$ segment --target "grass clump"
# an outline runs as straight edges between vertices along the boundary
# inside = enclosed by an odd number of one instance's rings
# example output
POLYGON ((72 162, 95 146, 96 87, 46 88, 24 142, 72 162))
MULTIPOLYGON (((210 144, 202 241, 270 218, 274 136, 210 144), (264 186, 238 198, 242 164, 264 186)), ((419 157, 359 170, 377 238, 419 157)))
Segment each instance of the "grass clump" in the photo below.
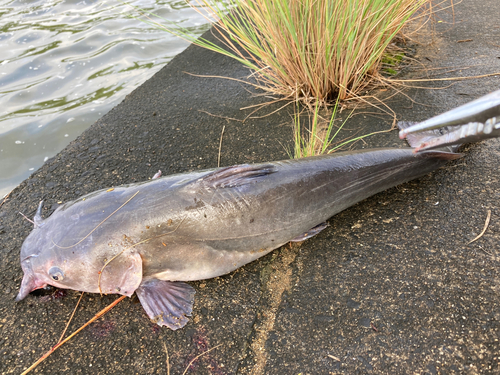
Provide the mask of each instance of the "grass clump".
POLYGON ((345 123, 345 121, 338 127, 333 135, 332 134, 334 127, 334 121, 338 110, 339 102, 337 101, 333 109, 333 112, 328 123, 319 117, 320 107, 317 103, 309 118, 309 124, 304 126, 301 122, 301 115, 298 104, 294 117, 294 145, 293 156, 289 153, 292 158, 300 158, 323 154, 329 150, 334 138, 336 137, 345 123))
POLYGON ((310 109, 313 118, 308 127, 300 126, 300 116, 296 116, 294 127, 294 157, 305 157, 329 152, 361 137, 342 143, 332 148, 332 141, 341 129, 333 132, 333 121, 339 102, 360 96, 372 82, 387 82, 380 77, 396 75, 398 63, 403 59, 403 54, 397 50, 388 51, 388 47, 407 22, 420 10, 431 6, 431 0, 195 0, 199 5, 195 8, 208 19, 218 31, 222 47, 206 39, 197 37, 164 19, 164 23, 158 23, 148 17, 148 21, 197 45, 233 58, 250 68, 259 88, 282 99, 301 101, 310 109), (318 126, 318 113, 320 105, 336 102, 332 117, 328 125, 318 126))
POLYGON ((351 144, 373 135, 387 132, 393 129, 379 131, 352 137, 337 141, 336 138, 344 126, 351 117, 354 111, 353 109, 344 119, 338 127, 334 125, 339 107, 339 100, 337 100, 333 108, 329 121, 320 117, 320 107, 316 104, 313 111, 309 111, 309 119, 304 124, 301 120, 301 115, 298 104, 294 117, 294 145, 293 154, 287 149, 290 158, 301 158, 324 154, 329 154, 338 151, 351 144))
POLYGON ((221 33, 224 49, 207 40, 194 37, 189 31, 161 24, 159 26, 200 46, 235 58, 251 69, 261 89, 287 99, 325 102, 338 98, 344 100, 360 94, 370 81, 378 74, 386 48, 412 15, 430 0, 227 0, 223 1, 197 0, 200 6, 199 11, 208 18, 221 33))

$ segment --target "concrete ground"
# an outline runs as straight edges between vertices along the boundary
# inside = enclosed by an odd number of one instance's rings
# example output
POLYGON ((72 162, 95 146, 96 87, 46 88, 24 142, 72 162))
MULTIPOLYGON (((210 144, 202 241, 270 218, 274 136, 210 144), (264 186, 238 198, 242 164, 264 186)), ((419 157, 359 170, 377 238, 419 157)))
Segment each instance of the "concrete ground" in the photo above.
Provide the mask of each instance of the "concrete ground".
MULTIPOLYGON (((206 374, 358 374, 371 373, 398 374, 488 374, 500 372, 500 270, 500 218, 499 139, 465 147, 465 156, 434 173, 379 194, 333 217, 327 230, 301 244, 284 247, 224 277, 190 283, 197 291, 192 319, 185 328, 175 331, 155 326, 148 319, 136 297, 121 302, 113 310, 61 348, 36 369, 34 373, 107 374, 167 374, 167 348, 171 374, 181 374, 195 356, 220 345, 194 362, 187 373, 206 374), (492 217, 484 237, 468 245, 482 230, 489 210, 492 217)), ((40 200, 45 199, 45 218, 60 204, 95 190, 150 178, 159 169, 168 174, 217 166, 219 140, 224 126, 221 165, 287 159, 284 146, 291 145, 291 109, 286 108, 274 113, 283 103, 269 105, 257 113, 268 116, 240 122, 252 111, 239 109, 268 101, 265 97, 252 95, 250 88, 231 80, 195 76, 184 73, 241 78, 249 73, 238 62, 191 46, 20 185, 0 208, 0 291, 0 371, 5 374, 20 373, 56 343, 80 294, 73 291, 39 290, 20 303, 13 302, 22 278, 19 256, 21 244, 33 227, 18 214, 18 210, 32 217, 40 200)), ((482 75, 500 71, 500 3, 496 0, 464 0, 451 11, 439 13, 434 34, 420 38, 413 66, 402 76, 408 79, 432 74, 435 78, 482 75)), ((417 83, 432 89, 408 89, 388 102, 400 120, 422 120, 500 88, 500 77, 492 76, 461 81, 417 83)), ((74 330, 118 297, 85 294, 69 331, 74 330)), ((366 108, 350 122, 349 129, 380 130, 390 127, 391 118, 367 113, 374 110, 366 108)), ((356 147, 405 146, 394 131, 358 143, 356 147)))

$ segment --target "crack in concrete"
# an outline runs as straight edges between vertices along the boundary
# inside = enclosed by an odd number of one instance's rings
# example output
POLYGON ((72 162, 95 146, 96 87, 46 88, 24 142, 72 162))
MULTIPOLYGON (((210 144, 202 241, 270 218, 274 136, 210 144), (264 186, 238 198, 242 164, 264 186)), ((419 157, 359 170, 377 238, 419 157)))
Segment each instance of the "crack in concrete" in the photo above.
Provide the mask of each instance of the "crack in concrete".
POLYGON ((291 288, 292 278, 292 269, 290 266, 295 260, 297 256, 300 244, 294 244, 290 243, 287 248, 283 249, 276 253, 275 257, 271 263, 261 271, 262 285, 262 293, 255 321, 251 328, 252 333, 249 334, 245 347, 247 362, 249 358, 253 357, 253 364, 248 364, 238 368, 238 373, 243 374, 261 375, 265 374, 265 368, 268 357, 268 352, 265 347, 270 332, 273 330, 278 310, 282 300, 283 293, 291 288))

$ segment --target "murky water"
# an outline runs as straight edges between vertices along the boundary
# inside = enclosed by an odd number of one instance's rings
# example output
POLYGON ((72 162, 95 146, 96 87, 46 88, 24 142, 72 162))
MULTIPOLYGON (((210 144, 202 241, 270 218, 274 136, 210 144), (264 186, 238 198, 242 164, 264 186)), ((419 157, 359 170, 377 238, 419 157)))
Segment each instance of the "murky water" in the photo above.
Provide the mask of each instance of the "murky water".
MULTIPOLYGON (((0 0, 0 199, 8 192, 42 165, 44 161, 53 156, 94 122, 118 103, 137 86, 144 82, 177 54, 187 47, 187 43, 157 28, 130 17, 134 12, 132 7, 115 0, 0 0)), ((184 0, 136 0, 129 3, 159 15, 199 34, 209 28, 206 19, 188 6, 184 0)))

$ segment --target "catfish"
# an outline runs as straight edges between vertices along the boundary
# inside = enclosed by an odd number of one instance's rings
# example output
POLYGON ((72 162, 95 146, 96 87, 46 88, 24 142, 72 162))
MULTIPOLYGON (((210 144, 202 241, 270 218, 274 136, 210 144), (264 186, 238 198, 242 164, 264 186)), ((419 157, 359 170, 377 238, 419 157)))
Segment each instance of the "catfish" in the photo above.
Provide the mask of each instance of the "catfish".
MULTIPOLYGON (((60 206, 46 219, 41 218, 42 202, 35 216, 35 227, 23 243, 21 250, 21 263, 24 274, 17 301, 24 299, 30 292, 48 285, 92 293, 131 295, 135 292, 148 316, 159 325, 175 330, 185 326, 192 313, 195 291, 187 282, 225 275, 291 241, 302 241, 313 236, 326 227, 325 221, 345 209, 379 192, 422 176, 461 156, 454 147, 417 153, 411 148, 387 148, 341 152, 328 155, 249 165, 240 165, 173 175, 94 192, 60 206)), ((433 136, 432 132, 409 136, 410 145, 433 136)))

